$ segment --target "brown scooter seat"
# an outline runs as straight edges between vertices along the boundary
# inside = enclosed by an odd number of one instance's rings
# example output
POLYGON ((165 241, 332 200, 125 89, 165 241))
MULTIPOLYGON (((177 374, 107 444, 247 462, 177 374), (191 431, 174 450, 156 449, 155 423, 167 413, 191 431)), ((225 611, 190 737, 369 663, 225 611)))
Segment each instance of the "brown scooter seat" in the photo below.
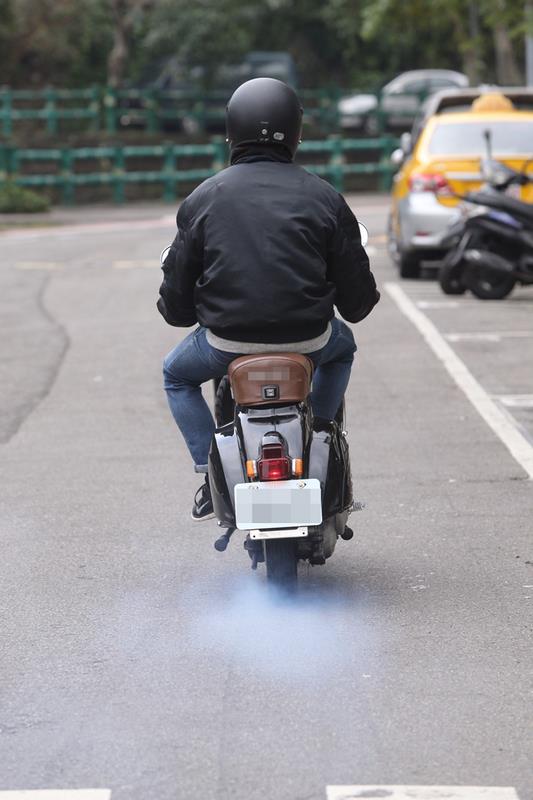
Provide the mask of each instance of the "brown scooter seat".
POLYGON ((296 353, 267 353, 241 356, 232 361, 228 369, 228 374, 235 403, 241 406, 266 406, 278 404, 291 404, 305 401, 310 392, 313 369, 313 363, 307 356, 296 353))

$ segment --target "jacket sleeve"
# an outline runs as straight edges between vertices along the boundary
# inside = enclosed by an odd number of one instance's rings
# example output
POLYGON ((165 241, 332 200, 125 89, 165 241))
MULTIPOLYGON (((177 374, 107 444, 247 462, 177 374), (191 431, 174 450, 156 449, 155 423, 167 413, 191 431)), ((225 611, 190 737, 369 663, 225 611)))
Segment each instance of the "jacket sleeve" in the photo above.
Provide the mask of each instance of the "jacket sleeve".
POLYGON ((157 308, 168 324, 179 327, 187 327, 197 323, 197 318, 194 299, 194 288, 203 268, 202 249, 197 240, 193 226, 190 221, 187 206, 187 201, 184 201, 179 208, 177 216, 178 231, 162 266, 164 276, 159 291, 160 296, 157 303, 157 308))
POLYGON ((370 270, 368 257, 362 245, 359 227, 356 218, 343 198, 339 195, 340 201, 337 214, 336 227, 330 242, 327 261, 327 278, 336 286, 336 296, 335 303, 342 317, 348 321, 354 323, 364 319, 378 302, 380 297, 373 274, 370 270))

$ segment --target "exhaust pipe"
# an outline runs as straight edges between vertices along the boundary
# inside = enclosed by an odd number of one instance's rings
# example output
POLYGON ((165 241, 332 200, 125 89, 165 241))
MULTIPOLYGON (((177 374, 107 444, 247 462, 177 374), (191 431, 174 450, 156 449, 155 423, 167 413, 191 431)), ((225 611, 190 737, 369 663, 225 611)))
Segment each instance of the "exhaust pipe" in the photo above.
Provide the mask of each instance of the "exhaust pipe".
POLYGON ((515 275, 515 267, 510 261, 495 253, 472 248, 465 251, 462 258, 471 266, 490 270, 511 275, 515 275))

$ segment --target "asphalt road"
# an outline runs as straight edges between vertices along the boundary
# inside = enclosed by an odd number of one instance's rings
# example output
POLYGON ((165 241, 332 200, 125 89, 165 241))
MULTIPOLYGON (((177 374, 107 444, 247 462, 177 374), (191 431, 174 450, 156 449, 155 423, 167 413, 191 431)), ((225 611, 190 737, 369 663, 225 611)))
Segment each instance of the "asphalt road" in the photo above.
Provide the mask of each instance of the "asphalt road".
MULTIPOLYGON (((185 332, 167 327, 154 308, 159 283, 158 254, 173 236, 173 209, 153 207, 73 214, 68 227, 3 232, 0 236, 0 627, 0 790, 110 788, 114 800, 326 800, 326 786, 356 784, 515 786, 521 800, 533 800, 533 742, 532 725, 533 483, 387 290, 373 315, 355 328, 359 351, 347 400, 352 460, 358 497, 368 505, 352 519, 356 539, 341 543, 328 565, 303 571, 299 599, 281 607, 266 597, 263 573, 253 574, 237 536, 223 555, 214 551, 215 525, 193 523, 188 514, 198 481, 171 420, 161 386, 161 358, 185 332)), ((401 289, 457 355, 527 444, 533 441, 533 289, 519 289, 504 303, 484 303, 471 297, 445 298, 432 280, 401 281, 401 289)), ((380 284, 399 281, 384 249, 386 199, 372 196, 352 198, 354 208, 371 230, 370 254, 380 284)))

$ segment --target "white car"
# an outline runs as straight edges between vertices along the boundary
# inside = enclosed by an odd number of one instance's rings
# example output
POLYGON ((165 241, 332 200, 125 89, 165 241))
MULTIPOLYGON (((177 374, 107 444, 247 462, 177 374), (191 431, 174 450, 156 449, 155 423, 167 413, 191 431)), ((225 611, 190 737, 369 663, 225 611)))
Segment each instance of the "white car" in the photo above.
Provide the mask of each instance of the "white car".
POLYGON ((378 108, 378 95, 366 93, 353 95, 342 98, 338 104, 340 127, 346 129, 362 129, 371 136, 377 134, 381 128, 378 113, 383 114, 384 127, 403 127, 411 125, 418 113, 425 98, 435 92, 445 88, 462 87, 468 86, 468 78, 464 74, 449 70, 427 69, 409 71, 401 74, 384 86, 380 93, 382 103, 378 108))

